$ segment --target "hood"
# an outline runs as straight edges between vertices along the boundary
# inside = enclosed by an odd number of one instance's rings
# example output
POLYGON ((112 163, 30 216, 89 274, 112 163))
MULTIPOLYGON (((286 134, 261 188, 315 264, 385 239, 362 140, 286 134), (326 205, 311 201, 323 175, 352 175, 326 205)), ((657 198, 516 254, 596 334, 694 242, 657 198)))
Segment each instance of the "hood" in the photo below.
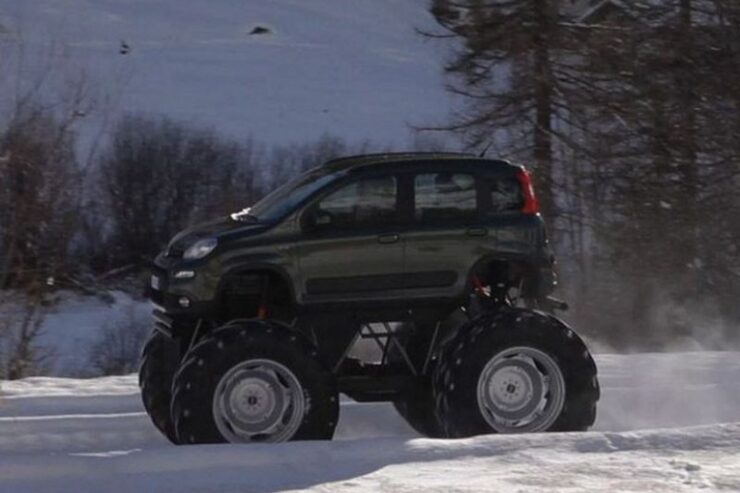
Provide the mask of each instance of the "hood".
POLYGON ((214 220, 199 224, 186 229, 175 235, 169 243, 167 247, 166 255, 169 257, 182 257, 184 251, 200 239, 212 237, 220 238, 227 233, 247 233, 252 232, 256 233, 265 229, 267 225, 258 223, 246 223, 235 221, 228 216, 214 220))

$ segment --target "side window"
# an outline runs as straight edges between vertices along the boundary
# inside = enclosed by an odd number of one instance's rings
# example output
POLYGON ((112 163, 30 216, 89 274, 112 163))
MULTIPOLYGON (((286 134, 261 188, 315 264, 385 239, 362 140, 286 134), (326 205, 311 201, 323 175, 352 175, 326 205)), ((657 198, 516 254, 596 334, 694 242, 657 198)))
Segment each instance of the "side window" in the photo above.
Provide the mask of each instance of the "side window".
POLYGON ((416 222, 427 223, 456 222, 474 219, 477 214, 477 202, 476 181, 473 175, 467 174, 442 173, 416 175, 414 182, 415 209, 414 213, 416 222))
POLYGON ((397 185, 395 177, 391 176, 363 179, 349 184, 332 193, 320 201, 316 209, 317 224, 321 225, 323 229, 355 229, 367 227, 375 227, 396 222, 397 216, 397 185))
POLYGON ((491 212, 495 213, 521 210, 524 204, 524 199, 521 192, 521 187, 516 177, 489 177, 485 179, 488 186, 491 202, 491 212))

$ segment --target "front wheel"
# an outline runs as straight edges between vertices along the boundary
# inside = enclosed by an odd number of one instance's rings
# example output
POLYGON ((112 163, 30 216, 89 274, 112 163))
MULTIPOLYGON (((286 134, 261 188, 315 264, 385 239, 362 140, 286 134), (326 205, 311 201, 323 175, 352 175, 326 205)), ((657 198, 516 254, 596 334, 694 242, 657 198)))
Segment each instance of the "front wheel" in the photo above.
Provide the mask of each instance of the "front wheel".
POLYGON ((495 313, 479 317, 460 330, 459 334, 445 345, 434 378, 435 409, 448 437, 462 437, 490 433, 513 433, 555 431, 582 431, 591 426, 595 420, 599 389, 594 361, 581 339, 559 319, 541 312, 521 309, 503 308, 495 313))
POLYGON ((187 354, 174 380, 171 412, 179 443, 207 443, 280 442, 293 440, 332 439, 338 416, 338 396, 335 379, 319 360, 315 348, 299 334, 276 322, 257 320, 251 320, 226 325, 208 335, 187 354))
POLYGON ((179 345, 177 340, 170 338, 155 329, 143 347, 139 370, 139 384, 144 407, 152 422, 159 431, 173 443, 178 443, 170 415, 171 390, 172 380, 178 366, 180 358, 179 345))

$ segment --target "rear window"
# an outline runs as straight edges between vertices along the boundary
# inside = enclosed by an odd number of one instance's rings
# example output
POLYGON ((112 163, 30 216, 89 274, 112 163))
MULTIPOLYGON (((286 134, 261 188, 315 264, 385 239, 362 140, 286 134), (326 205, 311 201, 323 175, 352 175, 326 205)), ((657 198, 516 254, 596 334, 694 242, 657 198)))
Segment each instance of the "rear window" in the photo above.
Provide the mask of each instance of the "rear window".
POLYGON ((521 210, 524 205, 524 199, 519 182, 515 176, 509 177, 490 177, 484 178, 490 194, 491 212, 495 213, 521 210))

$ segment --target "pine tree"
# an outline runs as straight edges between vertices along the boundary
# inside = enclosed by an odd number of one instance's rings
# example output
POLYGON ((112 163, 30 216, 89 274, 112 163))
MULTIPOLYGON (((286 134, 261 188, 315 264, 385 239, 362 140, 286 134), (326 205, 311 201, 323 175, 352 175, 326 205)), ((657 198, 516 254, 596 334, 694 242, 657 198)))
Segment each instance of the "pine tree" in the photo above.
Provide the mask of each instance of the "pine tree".
POLYGON ((472 0, 454 1, 436 0, 431 10, 446 33, 432 36, 454 39, 458 50, 444 69, 451 76, 449 89, 462 100, 464 107, 446 129, 462 133, 471 147, 482 147, 492 144, 499 154, 532 165, 544 215, 551 217, 558 216, 558 210, 553 191, 557 186, 557 161, 563 159, 564 150, 578 148, 578 142, 569 137, 575 129, 588 130, 578 113, 591 94, 587 74, 582 70, 584 62, 583 52, 590 30, 573 22, 559 0, 518 0, 496 1, 472 0))

